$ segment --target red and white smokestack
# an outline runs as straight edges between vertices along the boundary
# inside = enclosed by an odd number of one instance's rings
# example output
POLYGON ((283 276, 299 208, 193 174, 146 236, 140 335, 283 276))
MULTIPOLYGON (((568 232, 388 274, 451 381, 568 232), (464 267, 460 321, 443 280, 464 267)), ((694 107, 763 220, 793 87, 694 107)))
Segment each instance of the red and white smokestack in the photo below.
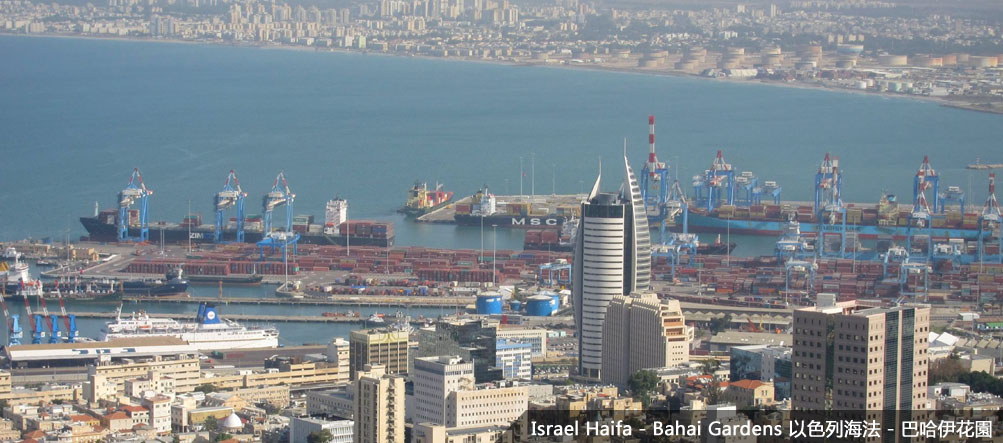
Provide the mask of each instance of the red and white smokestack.
POLYGON ((655 118, 653 115, 649 115, 649 145, 650 149, 649 156, 649 163, 653 165, 656 161, 655 144, 655 118))

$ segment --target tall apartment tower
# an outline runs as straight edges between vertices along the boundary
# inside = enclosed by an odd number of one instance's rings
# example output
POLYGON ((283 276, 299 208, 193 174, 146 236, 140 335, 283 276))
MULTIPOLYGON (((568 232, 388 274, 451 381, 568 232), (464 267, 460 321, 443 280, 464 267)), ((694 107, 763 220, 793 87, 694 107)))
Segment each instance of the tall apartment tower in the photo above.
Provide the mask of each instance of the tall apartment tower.
POLYGON ((634 372, 647 368, 670 367, 689 361, 689 347, 694 335, 693 327, 686 326, 679 302, 675 300, 661 300, 652 292, 630 294, 630 296, 615 296, 607 308, 603 338, 603 347, 601 381, 605 384, 625 386, 634 372))
POLYGON ((792 409, 802 411, 917 411, 925 409, 929 361, 928 346, 930 307, 925 305, 905 305, 889 308, 865 308, 856 306, 854 301, 835 303, 832 294, 819 294, 819 306, 794 310, 792 364, 792 409))
POLYGON ((354 383, 354 414, 353 443, 392 443, 404 441, 405 415, 405 376, 388 374, 384 365, 367 365, 354 383))
POLYGON ((615 297, 649 289, 650 280, 650 236, 646 214, 638 183, 625 154, 624 158, 625 180, 619 193, 599 193, 602 172, 600 167, 599 174, 581 210, 582 217, 579 225, 575 253, 572 290, 575 316, 579 341, 579 375, 588 380, 597 381, 601 380, 603 327, 608 304, 615 297))

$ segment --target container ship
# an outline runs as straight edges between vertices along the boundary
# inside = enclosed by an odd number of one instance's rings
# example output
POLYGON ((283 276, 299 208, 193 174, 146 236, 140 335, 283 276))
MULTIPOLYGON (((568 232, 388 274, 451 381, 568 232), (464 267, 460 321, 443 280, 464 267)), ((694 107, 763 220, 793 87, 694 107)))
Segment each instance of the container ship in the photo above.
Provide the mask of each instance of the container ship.
MULTIPOLYGON (((691 209, 688 215, 688 227, 691 232, 706 233, 728 233, 742 235, 756 235, 779 236, 785 232, 790 220, 799 221, 802 234, 835 233, 842 230, 842 215, 822 211, 823 223, 819 223, 811 205, 792 203, 781 204, 754 205, 746 206, 722 205, 713 210, 691 209)), ((931 217, 928 226, 915 226, 912 217, 912 207, 900 207, 893 196, 883 195, 878 205, 860 205, 848 204, 846 208, 846 232, 855 234, 858 239, 890 238, 896 240, 905 240, 908 236, 931 234, 935 237, 975 239, 979 237, 978 214, 949 211, 942 216, 931 217)))
POLYGON ((454 219, 458 225, 478 226, 482 225, 488 227, 495 225, 500 227, 523 228, 532 228, 549 227, 558 228, 567 222, 569 217, 563 214, 550 214, 543 210, 533 208, 531 202, 515 202, 499 203, 485 186, 472 197, 473 204, 456 204, 454 219))
MULTIPOLYGON (((386 247, 392 246, 395 237, 393 222, 362 220, 347 220, 347 200, 335 199, 327 203, 324 224, 315 224, 313 215, 299 215, 294 217, 291 226, 291 230, 300 234, 299 242, 308 244, 373 246, 386 247)), ((214 243, 215 228, 214 224, 203 224, 200 215, 189 215, 184 217, 181 223, 171 223, 162 221, 149 223, 149 238, 154 241, 161 239, 166 243, 182 244, 190 241, 194 243, 214 243)), ((105 209, 90 217, 81 217, 80 221, 88 233, 86 240, 101 242, 118 242, 119 213, 117 209, 105 209)), ((252 215, 245 217, 244 243, 255 243, 263 239, 261 216, 252 215)), ((139 211, 130 209, 128 225, 129 236, 138 238, 140 234, 139 211)), ((236 219, 231 218, 230 223, 223 230, 223 241, 236 241, 237 237, 236 219)))
MULTIPOLYGON (((535 250, 565 252, 570 252, 574 250, 578 219, 571 219, 559 229, 530 229, 526 231, 523 248, 525 250, 535 250)), ((721 239, 719 235, 715 243, 699 243, 697 254, 727 254, 733 251, 737 245, 734 241, 726 245, 721 239)))
POLYGON ((452 200, 453 192, 442 190, 442 185, 437 183, 434 190, 428 190, 427 183, 421 182, 416 182, 408 192, 408 196, 405 205, 397 211, 408 216, 416 217, 441 208, 446 205, 452 200))
POLYGON ((274 348, 278 346, 278 330, 273 327, 249 328, 232 321, 220 318, 215 306, 210 304, 200 303, 195 323, 189 322, 183 323, 172 319, 151 317, 144 312, 135 313, 129 318, 122 318, 120 309, 116 320, 108 323, 102 328, 99 339, 103 341, 114 339, 159 336, 176 337, 187 342, 199 350, 221 350, 255 348, 274 348))

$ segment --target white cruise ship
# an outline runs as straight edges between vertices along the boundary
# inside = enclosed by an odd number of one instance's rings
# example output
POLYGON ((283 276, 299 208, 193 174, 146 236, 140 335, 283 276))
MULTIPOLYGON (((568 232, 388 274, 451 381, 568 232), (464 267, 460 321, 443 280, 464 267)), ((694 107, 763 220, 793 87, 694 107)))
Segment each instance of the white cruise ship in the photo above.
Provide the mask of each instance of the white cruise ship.
POLYGON ((115 321, 106 323, 98 339, 105 341, 111 339, 157 336, 167 336, 180 338, 200 350, 223 350, 249 348, 274 348, 278 346, 278 331, 274 327, 252 328, 245 327, 233 321, 221 319, 213 305, 201 303, 194 323, 183 323, 172 319, 151 317, 144 312, 135 313, 129 318, 122 318, 120 309, 115 321))

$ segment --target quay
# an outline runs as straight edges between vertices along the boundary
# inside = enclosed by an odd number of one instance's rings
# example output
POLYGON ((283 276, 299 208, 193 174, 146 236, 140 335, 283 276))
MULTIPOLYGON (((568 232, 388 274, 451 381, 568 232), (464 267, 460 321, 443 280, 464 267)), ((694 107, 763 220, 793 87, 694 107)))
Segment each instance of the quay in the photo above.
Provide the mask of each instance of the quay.
POLYGON ((222 304, 290 305, 351 306, 380 307, 459 307, 464 308, 472 305, 476 302, 476 297, 436 297, 414 296, 401 297, 385 296, 341 296, 309 298, 276 298, 218 297, 164 297, 128 296, 121 299, 126 302, 163 303, 200 303, 204 302, 222 304))
MULTIPOLYGON (((509 204, 528 204, 536 211, 542 211, 542 213, 524 215, 542 215, 559 213, 558 208, 570 206, 578 206, 585 197, 581 194, 562 194, 552 195, 496 195, 497 206, 502 207, 509 204)), ((414 219, 418 222, 426 223, 455 224, 456 205, 470 205, 476 203, 472 196, 466 196, 440 208, 414 219)), ((505 215, 504 211, 491 215, 505 215)))
MULTIPOLYGON (((227 313, 226 318, 239 321, 266 322, 274 323, 279 322, 303 322, 326 323, 355 323, 353 324, 374 323, 369 321, 367 316, 353 317, 345 316, 335 317, 315 316, 281 315, 245 314, 231 314, 227 313)), ((193 315, 189 313, 145 313, 153 318, 168 318, 176 320, 193 320, 193 315)), ((115 312, 75 312, 74 315, 79 318, 97 318, 114 319, 118 314, 115 312)), ((127 316, 123 313, 123 317, 127 316)), ((392 320, 392 316, 388 319, 392 320)))

